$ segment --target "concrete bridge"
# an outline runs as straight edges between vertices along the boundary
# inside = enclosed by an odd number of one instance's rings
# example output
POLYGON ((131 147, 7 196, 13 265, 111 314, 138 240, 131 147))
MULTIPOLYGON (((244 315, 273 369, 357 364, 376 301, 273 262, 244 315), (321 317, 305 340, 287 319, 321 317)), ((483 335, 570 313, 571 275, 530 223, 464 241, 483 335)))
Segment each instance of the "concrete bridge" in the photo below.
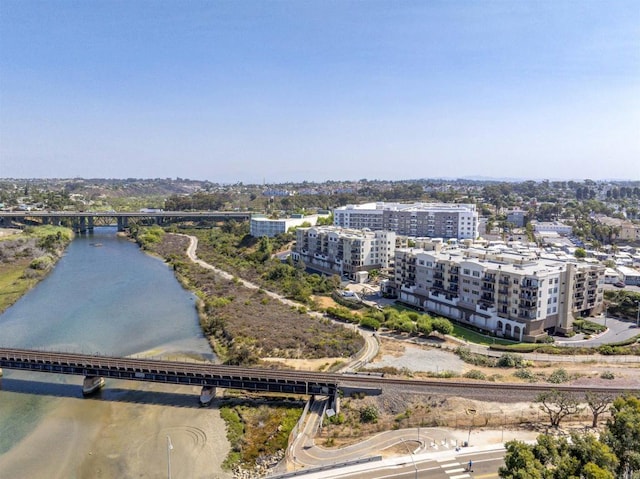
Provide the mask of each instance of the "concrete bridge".
POLYGON ((58 225, 65 222, 71 224, 75 232, 82 233, 92 230, 96 226, 117 224, 118 231, 122 231, 128 227, 130 221, 139 221, 154 224, 164 224, 176 220, 199 221, 205 220, 214 221, 224 221, 233 219, 239 221, 250 220, 251 212, 225 211, 166 211, 149 209, 148 211, 132 212, 120 212, 110 211, 106 212, 78 211, 0 211, 0 226, 9 227, 18 227, 30 224, 53 224, 58 225))

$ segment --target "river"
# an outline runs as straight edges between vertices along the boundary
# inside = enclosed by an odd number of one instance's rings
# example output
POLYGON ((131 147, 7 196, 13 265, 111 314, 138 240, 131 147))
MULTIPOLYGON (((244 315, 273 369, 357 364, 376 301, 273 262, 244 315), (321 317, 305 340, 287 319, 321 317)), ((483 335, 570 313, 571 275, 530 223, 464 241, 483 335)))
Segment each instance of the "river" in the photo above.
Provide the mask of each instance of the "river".
MULTIPOLYGON (((164 477, 170 458, 176 477, 225 477, 219 466, 229 448, 224 437, 224 426, 215 407, 200 409, 197 404, 198 388, 109 380, 102 391, 90 399, 81 398, 81 377, 5 370, 0 383, 0 478, 164 477)), ((79 236, 73 241, 50 275, 0 316, 0 346, 103 354, 116 356, 141 355, 184 360, 216 360, 198 325, 194 295, 182 288, 169 268, 160 260, 146 255, 133 243, 116 235, 115 228, 96 228, 94 234, 79 236)))

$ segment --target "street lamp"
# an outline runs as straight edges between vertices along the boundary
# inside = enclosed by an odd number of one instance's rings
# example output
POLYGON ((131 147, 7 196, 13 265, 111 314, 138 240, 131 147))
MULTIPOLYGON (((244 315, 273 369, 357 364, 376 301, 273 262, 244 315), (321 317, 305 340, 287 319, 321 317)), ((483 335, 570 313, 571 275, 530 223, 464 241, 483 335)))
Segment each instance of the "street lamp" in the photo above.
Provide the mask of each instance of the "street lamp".
POLYGON ((405 446, 409 454, 413 464, 415 472, 415 478, 418 479, 418 471, 417 466, 414 459, 413 454, 410 450, 406 442, 406 440, 402 439, 402 442, 405 446))
POLYGON ((173 446, 169 435, 167 435, 167 451, 168 471, 168 479, 171 479, 171 450, 173 450, 173 446))
POLYGON ((636 301, 636 303, 638 307, 637 312, 636 325, 637 327, 640 326, 640 301, 636 301))

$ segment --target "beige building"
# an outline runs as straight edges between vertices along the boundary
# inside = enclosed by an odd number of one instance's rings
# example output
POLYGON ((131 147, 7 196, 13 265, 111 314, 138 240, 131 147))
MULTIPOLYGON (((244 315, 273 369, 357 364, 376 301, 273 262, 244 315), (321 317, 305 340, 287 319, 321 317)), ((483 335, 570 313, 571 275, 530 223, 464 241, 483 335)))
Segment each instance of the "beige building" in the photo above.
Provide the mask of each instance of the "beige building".
POLYGON ((297 228, 296 233, 297 241, 292 256, 295 261, 303 261, 307 267, 328 274, 337 274, 353 279, 358 279, 358 273, 375 269, 384 269, 389 268, 394 257, 396 246, 406 246, 406 239, 399 238, 394 232, 346 229, 333 226, 322 226, 307 228, 297 228))
POLYGON ((602 312, 605 266, 582 263, 570 263, 541 259, 533 252, 490 251, 479 248, 448 248, 438 250, 402 249, 396 250, 394 278, 386 285, 386 292, 395 295, 400 301, 497 335, 521 341, 532 341, 546 337, 548 330, 563 333, 571 331, 574 318, 602 312))

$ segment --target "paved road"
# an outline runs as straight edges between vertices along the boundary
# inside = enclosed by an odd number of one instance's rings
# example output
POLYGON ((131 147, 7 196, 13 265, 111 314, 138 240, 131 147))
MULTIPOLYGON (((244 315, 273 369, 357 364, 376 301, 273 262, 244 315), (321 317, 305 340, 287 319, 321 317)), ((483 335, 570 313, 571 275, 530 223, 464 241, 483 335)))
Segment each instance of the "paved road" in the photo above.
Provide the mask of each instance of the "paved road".
POLYGON ((308 479, 342 478, 375 479, 397 478, 414 479, 447 479, 498 478, 497 470, 504 462, 504 449, 502 445, 487 447, 477 447, 461 448, 458 452, 454 449, 444 452, 413 453, 409 448, 406 455, 352 466, 318 470, 314 468, 297 468, 292 475, 287 473, 286 477, 301 477, 308 479), (468 470, 469 461, 472 461, 472 471, 468 470))

